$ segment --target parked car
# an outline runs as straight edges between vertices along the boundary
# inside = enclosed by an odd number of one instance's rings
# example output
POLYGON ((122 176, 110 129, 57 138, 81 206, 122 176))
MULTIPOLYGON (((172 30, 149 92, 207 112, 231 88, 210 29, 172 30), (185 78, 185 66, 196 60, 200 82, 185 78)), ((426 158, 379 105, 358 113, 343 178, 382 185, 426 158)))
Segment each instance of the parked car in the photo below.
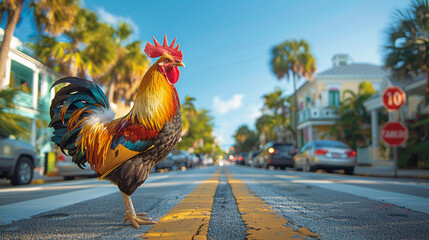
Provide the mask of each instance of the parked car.
POLYGON ((11 139, 5 136, 0 136, 0 177, 10 179, 12 185, 23 185, 28 184, 32 181, 34 168, 38 166, 39 160, 36 156, 36 152, 35 148, 31 145, 17 140, 11 139))
POLYGON ((351 175, 354 173, 354 169, 356 165, 356 152, 344 143, 343 142, 328 140, 319 140, 315 141, 311 141, 304 145, 299 152, 299 153, 294 156, 295 166, 296 170, 311 171, 315 171, 318 169, 322 169, 328 172, 339 169, 343 169, 347 175, 351 175))
POLYGON ((193 159, 190 154, 186 151, 182 150, 173 150, 171 153, 174 160, 176 162, 182 167, 191 168, 193 164, 193 159))
POLYGON ((251 151, 248 154, 246 159, 245 160, 245 164, 248 166, 255 166, 253 165, 255 157, 259 154, 259 151, 255 150, 251 151))
POLYGON ((264 147, 259 154, 255 157, 254 161, 255 167, 267 168, 272 167, 278 167, 282 169, 286 169, 288 167, 292 168, 294 165, 293 156, 296 152, 294 146, 289 143, 284 143, 268 142, 264 147))
POLYGON ((64 155, 62 152, 58 151, 57 156, 57 160, 56 164, 58 172, 58 176, 62 176, 64 180, 72 180, 76 178, 77 177, 95 177, 98 175, 91 168, 88 163, 84 164, 87 166, 82 168, 84 169, 79 168, 76 164, 72 162, 72 157, 64 155))
POLYGON ((245 160, 248 154, 248 152, 241 152, 237 157, 237 161, 235 162, 239 165, 245 165, 245 160))
POLYGON ((202 166, 204 161, 204 157, 202 153, 192 153, 194 154, 190 154, 194 157, 194 166, 198 167, 202 166))
POLYGON ((154 170, 156 171, 160 169, 162 169, 177 170, 181 168, 181 166, 180 162, 176 161, 175 160, 172 153, 169 153, 164 160, 155 165, 154 170))

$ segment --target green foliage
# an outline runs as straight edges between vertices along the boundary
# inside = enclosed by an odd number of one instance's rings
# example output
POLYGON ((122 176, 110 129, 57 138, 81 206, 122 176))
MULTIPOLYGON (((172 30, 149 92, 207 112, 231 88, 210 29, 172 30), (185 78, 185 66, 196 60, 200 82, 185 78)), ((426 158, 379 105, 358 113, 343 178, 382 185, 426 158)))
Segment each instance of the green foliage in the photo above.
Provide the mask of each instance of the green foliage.
POLYGON ((429 114, 423 114, 425 115, 418 114, 416 120, 412 120, 405 123, 409 130, 409 137, 406 143, 407 147, 399 152, 398 166, 402 168, 429 168, 429 114))
POLYGON ((350 90, 343 91, 342 101, 337 110, 339 117, 335 123, 330 133, 332 136, 336 136, 340 140, 345 142, 354 149, 359 146, 366 146, 369 144, 370 136, 370 116, 364 106, 364 102, 374 94, 375 90, 370 82, 362 82, 359 86, 357 94, 350 90))
POLYGON ((193 104, 195 98, 187 96, 185 100, 185 104, 183 104, 181 109, 183 126, 182 129, 182 137, 181 141, 177 144, 176 148, 188 151, 187 150, 194 147, 194 143, 197 141, 204 144, 194 149, 196 153, 213 154, 219 147, 215 144, 214 140, 213 131, 213 118, 206 109, 201 109, 197 110, 193 104))
POLYGON ((133 30, 129 24, 121 22, 115 27, 99 20, 97 14, 85 8, 80 8, 73 22, 73 27, 65 31, 61 38, 43 35, 40 33, 38 42, 29 45, 34 49, 36 56, 49 66, 59 71, 64 75, 77 76, 84 78, 88 76, 92 78, 100 84, 106 86, 109 101, 114 102, 125 101, 128 105, 133 99, 134 95, 138 88, 141 78, 149 67, 150 63, 149 59, 143 52, 141 48, 141 41, 136 41, 125 45, 124 43, 130 36, 133 30))
POLYGON ((274 130, 275 124, 275 119, 274 121, 275 116, 268 114, 263 114, 263 115, 259 117, 256 121, 256 128, 259 135, 263 135, 265 138, 265 142, 260 144, 263 144, 270 141, 275 139, 275 134, 274 130))
POLYGON ((264 101, 264 105, 263 109, 267 112, 257 119, 256 124, 257 135, 262 137, 260 144, 264 144, 270 141, 274 141, 278 140, 285 141, 286 131, 294 132, 291 122, 291 98, 284 95, 284 91, 280 88, 275 88, 274 91, 264 95, 263 97, 264 101))
POLYGON ((404 10, 406 11, 397 10, 395 16, 395 21, 387 31, 387 44, 385 47, 386 53, 384 61, 385 61, 385 66, 391 70, 398 78, 408 80, 409 78, 413 78, 422 73, 426 73, 428 81, 426 92, 427 96, 429 96, 429 53, 429 4, 428 0, 416 0, 412 2, 411 8, 404 10))
POLYGON ((272 58, 271 63, 273 71, 279 79, 281 79, 286 76, 289 80, 291 74, 294 78, 295 76, 304 77, 307 79, 311 79, 316 70, 316 61, 310 52, 310 45, 304 40, 302 39, 298 41, 296 40, 288 40, 274 47, 272 51, 272 58))
POLYGON ((27 130, 22 125, 28 121, 27 119, 12 112, 15 107, 15 105, 12 100, 17 92, 16 90, 5 89, 0 91, 0 136, 6 136, 13 135, 18 136, 24 138, 28 138, 29 134, 27 130))
POLYGON ((248 152, 252 150, 254 150, 258 148, 258 136, 255 132, 250 129, 249 129, 247 125, 241 125, 235 133, 234 135, 236 152, 248 152))

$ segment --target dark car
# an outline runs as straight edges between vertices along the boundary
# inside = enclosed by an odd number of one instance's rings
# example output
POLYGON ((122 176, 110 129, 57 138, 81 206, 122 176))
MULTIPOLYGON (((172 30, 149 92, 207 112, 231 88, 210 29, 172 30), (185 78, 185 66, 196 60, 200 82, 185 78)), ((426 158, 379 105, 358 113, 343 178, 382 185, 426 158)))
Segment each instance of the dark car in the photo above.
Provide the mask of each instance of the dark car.
POLYGON ((181 168, 191 168, 193 164, 193 158, 187 151, 181 150, 173 150, 171 153, 173 159, 180 167, 181 168))
POLYGON ((259 154, 255 157, 254 162, 254 166, 257 167, 265 168, 267 169, 271 167, 285 169, 288 167, 293 168, 294 166, 293 156, 295 153, 295 149, 293 145, 289 143, 284 143, 268 142, 264 147, 259 154))
POLYGON ((248 154, 248 152, 243 152, 239 153, 239 154, 236 159, 236 164, 241 165, 245 165, 245 160, 248 154))
POLYGON ((182 166, 181 162, 175 160, 173 157, 172 153, 171 153, 167 155, 162 161, 155 165, 154 170, 156 171, 161 169, 176 170, 180 169, 182 166))
POLYGON ((354 168, 356 164, 356 152, 344 143, 343 142, 328 140, 318 140, 316 141, 311 141, 304 145, 299 152, 294 158, 296 170, 310 171, 312 172, 318 169, 322 169, 328 172, 332 172, 334 170, 343 169, 346 175, 352 175, 354 172, 354 168))

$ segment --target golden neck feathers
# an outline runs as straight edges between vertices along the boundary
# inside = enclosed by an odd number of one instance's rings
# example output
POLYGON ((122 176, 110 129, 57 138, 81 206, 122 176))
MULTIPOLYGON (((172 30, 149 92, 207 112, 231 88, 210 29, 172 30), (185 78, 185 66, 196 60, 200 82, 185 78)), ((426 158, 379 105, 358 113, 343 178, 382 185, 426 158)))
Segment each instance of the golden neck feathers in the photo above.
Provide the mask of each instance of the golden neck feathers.
POLYGON ((148 69, 142 80, 135 99, 134 105, 127 117, 131 122, 138 121, 146 128, 153 130, 160 131, 165 123, 171 120, 177 113, 180 105, 176 90, 174 85, 169 84, 164 75, 158 70, 160 59, 148 69))

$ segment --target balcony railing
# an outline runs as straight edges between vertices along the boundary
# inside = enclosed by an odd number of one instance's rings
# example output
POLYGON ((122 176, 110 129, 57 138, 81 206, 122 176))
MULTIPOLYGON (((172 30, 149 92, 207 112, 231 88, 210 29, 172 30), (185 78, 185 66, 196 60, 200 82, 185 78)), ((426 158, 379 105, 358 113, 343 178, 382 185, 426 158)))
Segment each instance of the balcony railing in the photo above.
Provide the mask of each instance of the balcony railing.
POLYGON ((30 93, 23 92, 19 91, 14 97, 13 101, 16 105, 24 108, 33 109, 33 95, 30 93))
POLYGON ((306 109, 299 111, 299 123, 302 123, 309 120, 333 120, 338 118, 338 115, 332 107, 319 107, 314 106, 310 107, 307 107, 306 109))

